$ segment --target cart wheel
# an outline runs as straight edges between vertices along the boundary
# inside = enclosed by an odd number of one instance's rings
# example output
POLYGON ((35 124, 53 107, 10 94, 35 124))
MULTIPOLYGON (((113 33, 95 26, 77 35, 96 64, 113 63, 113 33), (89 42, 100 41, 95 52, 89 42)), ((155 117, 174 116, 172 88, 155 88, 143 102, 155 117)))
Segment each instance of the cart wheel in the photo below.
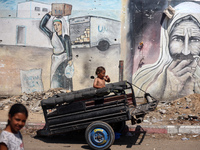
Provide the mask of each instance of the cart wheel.
POLYGON ((113 144, 115 139, 115 135, 113 130, 111 126, 108 124, 104 122, 100 121, 96 121, 92 123, 87 127, 87 128, 85 132, 85 137, 88 144, 92 149, 99 150, 103 150, 107 149, 113 144))

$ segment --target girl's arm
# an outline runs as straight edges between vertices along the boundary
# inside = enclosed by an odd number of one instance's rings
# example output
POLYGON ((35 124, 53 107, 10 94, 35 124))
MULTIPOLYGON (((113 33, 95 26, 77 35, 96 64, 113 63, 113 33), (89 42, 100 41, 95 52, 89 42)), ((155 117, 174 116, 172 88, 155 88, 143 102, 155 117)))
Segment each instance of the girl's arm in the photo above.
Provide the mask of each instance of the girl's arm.
POLYGON ((3 143, 0 143, 0 150, 8 150, 7 146, 3 143))

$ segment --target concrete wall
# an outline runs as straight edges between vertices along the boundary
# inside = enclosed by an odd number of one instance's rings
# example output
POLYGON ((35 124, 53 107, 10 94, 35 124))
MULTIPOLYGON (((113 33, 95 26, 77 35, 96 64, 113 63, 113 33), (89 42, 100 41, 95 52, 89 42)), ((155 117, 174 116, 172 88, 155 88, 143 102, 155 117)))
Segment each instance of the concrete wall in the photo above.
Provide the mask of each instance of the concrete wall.
MULTIPOLYGON (((70 30, 70 26, 69 19, 87 16, 97 16, 120 22, 120 43, 116 44, 110 45, 108 49, 99 50, 97 46, 91 46, 90 43, 82 43, 77 47, 73 45, 72 52, 73 56, 72 59, 73 67, 71 71, 72 77, 73 90, 87 88, 92 86, 93 81, 90 77, 95 76, 95 69, 99 66, 104 66, 113 83, 119 81, 119 61, 124 60, 124 79, 136 85, 140 88, 150 93, 155 97, 162 101, 170 101, 183 96, 195 93, 200 93, 199 85, 200 81, 199 59, 200 53, 200 31, 199 26, 200 12, 199 1, 167 0, 126 0, 102 1, 94 1, 92 5, 82 1, 77 0, 68 2, 72 5, 72 14, 64 18, 68 25, 67 30, 70 30)), ((22 93, 24 88, 24 83, 21 73, 27 71, 28 75, 31 71, 32 77, 25 76, 26 79, 41 79, 41 84, 37 91, 51 89, 52 75, 52 68, 55 67, 52 63, 54 49, 50 39, 39 27, 41 20, 46 13, 41 12, 40 14, 31 15, 33 10, 31 6, 28 13, 20 13, 28 10, 20 6, 30 4, 30 2, 21 2, 16 4, 16 17, 5 15, 0 18, 1 25, 0 30, 0 57, 0 84, 1 82, 0 95, 14 95, 22 93), (38 70, 42 71, 38 76, 38 70)), ((35 2, 31 1, 34 6, 51 6, 51 3, 40 1, 35 2)), ((46 26, 53 32, 52 27, 53 15, 46 26)), ((140 89, 135 89, 136 96, 144 96, 140 89)), ((0 9, 1 13, 9 11, 4 8, 3 2, 0 9)), ((30 90, 34 91, 33 85, 26 85, 30 90)), ((36 86, 37 81, 27 82, 36 86)), ((69 38, 71 33, 65 31, 69 38)), ((107 36, 113 40, 113 35, 107 36)), ((73 30, 73 34, 77 31, 78 35, 78 30, 73 30)), ((80 28, 84 27, 79 24, 80 28)))
POLYGON ((45 47, 52 48, 50 41, 49 41, 47 36, 43 35, 45 34, 41 32, 39 28, 39 24, 40 20, 36 20, 17 18, 0 18, 1 23, 0 34, 1 32, 0 37, 1 42, 0 44, 5 45, 19 45, 28 46, 41 47, 45 47), (20 29, 21 27, 21 31, 20 29))
MULTIPOLYGON (((65 88, 71 90, 77 90, 85 88, 92 87, 94 81, 91 77, 96 77, 95 71, 98 66, 103 66, 106 68, 106 72, 110 77, 112 82, 117 82, 119 78, 119 70, 118 68, 121 50, 120 45, 120 37, 121 33, 120 29, 120 9, 121 2, 119 1, 108 2, 105 7, 94 8, 99 5, 103 4, 103 2, 98 2, 98 4, 90 4, 77 0, 68 3, 72 5, 72 15, 62 17, 62 33, 70 37, 69 30, 69 19, 74 18, 88 16, 93 16, 97 18, 107 18, 108 21, 116 20, 119 24, 115 29, 119 30, 112 32, 110 25, 105 29, 110 29, 112 33, 118 32, 116 38, 111 34, 107 34, 105 38, 113 41, 117 39, 117 44, 112 44, 106 49, 98 50, 97 45, 93 46, 90 42, 87 47, 83 46, 79 46, 79 48, 72 48, 72 60, 69 61, 70 52, 64 53, 67 55, 54 54, 62 51, 61 49, 57 49, 55 44, 51 38, 47 36, 45 32, 40 29, 41 18, 42 19, 51 9, 52 4, 41 0, 37 1, 17 1, 11 5, 12 4, 7 1, 2 2, 0 9, 1 15, 0 20, 1 24, 0 31, 0 76, 0 82, 2 86, 0 88, 0 95, 16 95, 21 94, 24 92, 29 93, 37 91, 39 92, 45 90, 45 91, 51 88, 65 88), (112 4, 118 7, 107 10, 100 10, 108 7, 112 4), (85 12, 82 8, 80 11, 80 3, 84 6, 85 12), (42 8, 47 8, 48 12, 44 12, 42 8), (58 73, 55 80, 54 73, 58 73), (67 65, 63 68, 61 66, 63 65, 67 65), (13 15, 13 11, 15 11, 15 15, 13 15), (100 16, 99 11, 102 12, 100 16)), ((52 15, 45 26, 48 28, 49 32, 55 33, 53 26, 53 20, 56 17, 52 15)), ((100 39, 94 33, 90 33, 93 39, 100 39)), ((101 20, 95 22, 97 29, 99 24, 103 26, 101 20)), ((55 1, 55 3, 60 3, 62 2, 55 1)))
MULTIPOLYGON (((199 56, 200 52, 199 48, 200 44, 199 39, 199 14, 200 12, 199 1, 192 2, 188 1, 171 0, 157 1, 136 0, 134 1, 128 1, 127 10, 129 21, 129 30, 127 34, 128 42, 131 46, 128 52, 132 55, 126 55, 126 74, 128 74, 127 79, 140 88, 150 93, 155 97, 163 101, 168 101, 176 99, 189 94, 199 93, 199 83, 200 79, 199 72, 199 56), (139 47, 141 42, 143 42, 143 47, 139 47), (172 6, 171 10, 167 7, 170 5, 172 6), (168 13, 163 10, 168 9, 168 13)), ((143 95, 142 91, 135 88, 136 96, 141 96, 143 95)))
POLYGON ((27 1, 25 2, 19 2, 18 4, 17 11, 18 9, 17 13, 17 17, 22 18, 40 18, 50 11, 51 11, 51 6, 50 4, 40 3, 32 1, 27 1))

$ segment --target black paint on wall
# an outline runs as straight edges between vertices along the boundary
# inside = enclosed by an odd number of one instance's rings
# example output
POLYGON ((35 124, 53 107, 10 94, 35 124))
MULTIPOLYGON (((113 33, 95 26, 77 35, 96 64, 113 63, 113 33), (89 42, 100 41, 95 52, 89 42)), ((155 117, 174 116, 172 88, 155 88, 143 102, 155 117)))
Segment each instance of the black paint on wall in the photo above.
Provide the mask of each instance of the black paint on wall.
MULTIPOLYGON (((130 48, 131 48, 127 55, 127 62, 126 69, 129 70, 128 74, 130 73, 132 76, 133 72, 134 61, 133 61, 138 45, 141 41, 145 35, 146 30, 148 30, 149 25, 155 24, 155 28, 152 34, 153 35, 154 35, 156 39, 152 41, 159 43, 160 23, 161 18, 162 18, 163 11, 167 6, 168 8, 168 1, 166 0, 131 0, 128 2, 129 18, 130 22, 129 23, 129 31, 127 35, 127 39, 129 39, 130 48)), ((151 49, 155 49, 157 48, 153 48, 151 49)), ((155 44, 154 44, 152 45, 157 45, 155 44)), ((127 80, 132 80, 130 79, 129 79, 127 80)))

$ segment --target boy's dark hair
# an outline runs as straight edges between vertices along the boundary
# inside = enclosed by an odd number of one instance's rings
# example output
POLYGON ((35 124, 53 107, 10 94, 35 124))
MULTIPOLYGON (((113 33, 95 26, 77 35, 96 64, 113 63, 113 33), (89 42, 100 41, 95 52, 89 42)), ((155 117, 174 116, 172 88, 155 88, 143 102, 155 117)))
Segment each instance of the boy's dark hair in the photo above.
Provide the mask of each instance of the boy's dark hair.
MULTIPOLYGON (((25 115, 28 119, 28 112, 26 108, 23 104, 18 103, 13 105, 12 105, 9 112, 10 117, 12 117, 17 113, 21 113, 25 114, 25 115)), ((11 124, 10 123, 9 119, 8 121, 8 124, 7 125, 11 124)))
POLYGON ((106 69, 102 66, 98 66, 100 67, 97 67, 96 71, 96 75, 97 75, 103 71, 104 70, 106 69))

